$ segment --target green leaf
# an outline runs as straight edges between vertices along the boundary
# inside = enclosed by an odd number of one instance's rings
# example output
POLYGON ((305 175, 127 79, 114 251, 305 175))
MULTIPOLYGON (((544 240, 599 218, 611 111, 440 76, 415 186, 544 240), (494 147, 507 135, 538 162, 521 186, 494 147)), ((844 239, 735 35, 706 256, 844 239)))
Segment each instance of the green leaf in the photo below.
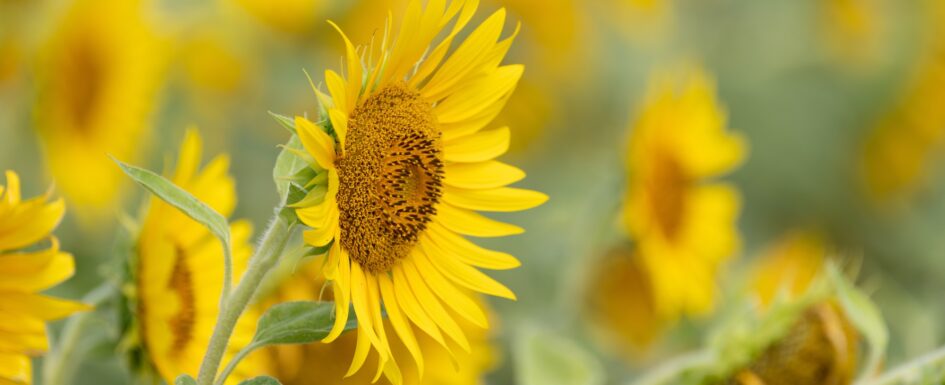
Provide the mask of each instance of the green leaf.
POLYGON ((269 111, 268 113, 281 125, 294 135, 296 132, 294 119, 286 116, 269 111))
POLYGON ((272 377, 266 376, 260 376, 240 382, 239 385, 281 385, 281 383, 276 379, 272 377))
POLYGON ((175 379, 174 384, 175 385, 195 385, 197 384, 195 379, 189 375, 186 374, 182 374, 175 379))
POLYGON ((186 191, 177 186, 165 178, 151 171, 124 163, 116 159, 115 161, 126 174, 159 198, 182 212, 207 228, 224 243, 225 247, 229 250, 230 236, 229 227, 226 218, 204 203, 186 191))
POLYGON ((880 311, 867 295, 860 291, 848 280, 844 276, 840 269, 831 263, 828 267, 829 277, 842 307, 852 322, 867 340, 869 347, 869 355, 861 373, 861 378, 867 378, 876 374, 883 362, 888 341, 888 331, 880 311))
POLYGON ((297 136, 293 134, 277 157, 275 165, 273 169, 273 176, 280 199, 284 199, 289 191, 289 185, 297 174, 309 168, 306 162, 294 153, 292 149, 304 151, 300 141, 297 136))
MULTIPOLYGON (((315 342, 327 336, 334 322, 333 312, 334 304, 330 302, 320 302, 299 301, 281 303, 273 306, 260 318, 252 344, 256 347, 274 344, 301 344, 315 342)), ((351 322, 353 318, 346 325, 345 330, 356 328, 356 323, 351 322)))
POLYGON ((532 331, 524 333, 516 342, 516 355, 517 383, 523 385, 596 385, 604 383, 603 369, 598 360, 583 348, 574 342, 555 333, 532 331))

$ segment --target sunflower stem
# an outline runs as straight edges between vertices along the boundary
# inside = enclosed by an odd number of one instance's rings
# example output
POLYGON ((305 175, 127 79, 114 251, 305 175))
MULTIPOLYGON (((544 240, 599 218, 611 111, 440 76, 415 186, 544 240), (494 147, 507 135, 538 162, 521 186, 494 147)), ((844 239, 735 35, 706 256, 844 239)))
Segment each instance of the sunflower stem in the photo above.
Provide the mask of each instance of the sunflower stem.
POLYGON ((272 268, 276 265, 290 235, 291 226, 289 222, 278 214, 282 211, 281 207, 276 210, 268 228, 262 237, 258 247, 239 283, 231 293, 221 309, 211 338, 197 377, 197 384, 202 385, 213 385, 216 376, 231 335, 240 317, 252 299, 264 278, 272 268))

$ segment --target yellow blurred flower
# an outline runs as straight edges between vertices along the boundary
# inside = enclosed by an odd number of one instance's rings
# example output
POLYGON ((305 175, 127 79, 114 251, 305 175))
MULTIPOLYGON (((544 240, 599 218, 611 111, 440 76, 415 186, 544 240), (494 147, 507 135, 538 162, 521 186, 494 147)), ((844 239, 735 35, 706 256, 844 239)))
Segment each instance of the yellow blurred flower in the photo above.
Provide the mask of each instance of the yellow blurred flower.
POLYGON ((811 284, 823 271, 827 249, 825 241, 820 234, 810 231, 797 231, 788 234, 765 250, 761 254, 751 273, 753 291, 758 297, 763 306, 768 306, 779 296, 783 295, 789 298, 795 298, 806 292, 811 284))
POLYGON ((610 7, 606 8, 606 17, 610 17, 618 29, 622 31, 632 42, 649 46, 669 36, 675 22, 675 0, 609 0, 610 7))
POLYGON ((827 0, 818 2, 822 13, 821 22, 825 37, 825 41, 828 52, 842 62, 852 66, 861 66, 874 62, 878 59, 880 41, 884 26, 882 22, 883 13, 876 0, 827 0))
MULTIPOLYGON (((166 382, 172 383, 177 376, 184 373, 196 375, 208 344, 218 314, 220 293, 223 286, 223 251, 220 242, 203 226, 158 198, 152 197, 137 243, 137 258, 134 265, 135 285, 137 289, 136 308, 140 341, 155 369, 166 382)), ((176 171, 169 179, 226 217, 233 211, 236 201, 234 181, 228 174, 229 157, 222 155, 215 157, 203 169, 199 169, 202 144, 197 131, 187 131, 181 148, 176 171)), ((240 220, 231 225, 233 248, 234 278, 241 277, 251 254, 249 239, 252 229, 248 222, 240 220)), ((230 357, 251 341, 259 313, 249 309, 241 318, 231 338, 226 357, 230 357)), ((255 354, 242 361, 227 383, 266 373, 268 365, 265 355, 255 354)))
POLYGON ((630 179, 623 212, 623 221, 630 236, 638 245, 643 264, 651 281, 657 313, 670 319, 682 314, 702 314, 712 309, 716 289, 715 278, 719 265, 734 254, 740 245, 736 222, 741 201, 733 185, 712 181, 738 166, 745 156, 745 145, 739 136, 726 132, 726 118, 715 97, 715 88, 709 77, 698 69, 684 73, 681 83, 659 78, 651 87, 648 98, 633 126, 626 160, 630 179))
MULTIPOLYGON (((451 353, 443 349, 438 342, 416 327, 411 327, 420 349, 431 352, 425 356, 422 381, 416 368, 411 366, 403 367, 403 383, 409 385, 479 385, 483 375, 495 366, 497 352, 491 343, 485 330, 463 319, 457 319, 457 323, 470 342, 470 351, 455 350, 451 353)), ((268 352, 276 366, 275 375, 286 385, 352 385, 369 383, 372 379, 374 366, 368 362, 367 369, 346 377, 348 365, 357 345, 357 334, 348 332, 330 344, 315 344, 280 346, 268 352)), ((308 262, 292 275, 282 279, 275 292, 261 303, 263 308, 276 303, 303 300, 333 300, 330 290, 326 291, 323 275, 324 257, 308 262)), ((395 356, 407 356, 411 353, 395 334, 391 340, 391 353, 395 356)), ((490 316, 492 312, 478 296, 471 296, 490 316)), ((387 378, 381 378, 377 384, 391 384, 387 378)), ((383 327, 390 328, 394 326, 386 319, 383 327)))
POLYGON ((26 200, 21 200, 19 175, 11 171, 6 171, 6 186, 0 185, 0 384, 22 385, 32 383, 32 371, 30 357, 39 354, 49 349, 45 321, 63 318, 77 311, 88 310, 87 306, 80 303, 45 296, 38 293, 71 277, 74 272, 74 262, 71 254, 60 251, 57 239, 50 235, 64 215, 65 205, 61 199, 50 201, 50 194, 26 200), (27 251, 21 250, 48 238, 52 245, 43 250, 27 251))
POLYGON ((164 47, 146 23, 141 13, 142 2, 133 0, 79 0, 70 4, 60 24, 41 48, 36 68, 37 98, 34 111, 36 126, 41 138, 47 166, 67 199, 79 209, 90 209, 79 214, 101 214, 116 204, 119 190, 125 179, 109 158, 109 154, 125 160, 137 159, 146 147, 150 114, 153 110, 164 64, 164 47))
POLYGON ((276 3, 264 0, 231 0, 259 21, 278 31, 292 34, 301 35, 308 33, 323 19, 326 9, 330 8, 334 0, 283 0, 276 3))
POLYGON ((640 255, 632 246, 624 244, 611 249, 594 267, 588 280, 587 298, 586 303, 588 316, 593 323, 599 343, 631 360, 635 360, 644 354, 662 332, 667 323, 656 312, 651 283, 647 271, 642 265, 640 255))
POLYGON ((455 319, 462 317, 484 329, 489 323, 481 307, 459 288, 514 299, 514 293, 476 268, 509 269, 520 265, 511 255, 480 248, 462 236, 494 237, 520 234, 523 229, 482 216, 476 211, 520 211, 542 204, 548 197, 535 191, 505 187, 525 177, 521 170, 494 160, 508 149, 510 136, 508 127, 484 130, 501 110, 525 69, 520 65, 500 65, 518 30, 502 40, 506 10, 498 9, 468 35, 449 56, 451 44, 475 14, 477 2, 434 0, 423 7, 418 0, 409 3, 398 34, 391 33, 391 19, 381 41, 358 52, 343 33, 347 54, 345 77, 330 70, 325 72, 328 94, 317 91, 330 133, 302 117, 296 117, 296 129, 305 148, 301 156, 327 180, 327 186, 315 187, 295 212, 310 229, 304 233, 305 243, 317 247, 331 245, 323 275, 332 282, 337 319, 326 343, 339 337, 352 304, 358 321, 356 350, 348 375, 361 369, 370 351, 379 353, 375 379, 383 373, 394 383, 400 383, 402 375, 389 344, 381 308, 422 373, 424 357, 413 331, 415 325, 450 351, 443 334, 467 352, 471 344, 455 319))
POLYGON ((923 46, 924 52, 899 100, 868 135, 863 148, 861 164, 867 189, 874 202, 881 204, 895 203, 908 198, 927 181, 925 179, 935 164, 936 154, 940 153, 945 139, 945 110, 941 107, 945 101, 945 45, 945 4, 940 1, 926 1, 925 23, 927 31, 923 46))

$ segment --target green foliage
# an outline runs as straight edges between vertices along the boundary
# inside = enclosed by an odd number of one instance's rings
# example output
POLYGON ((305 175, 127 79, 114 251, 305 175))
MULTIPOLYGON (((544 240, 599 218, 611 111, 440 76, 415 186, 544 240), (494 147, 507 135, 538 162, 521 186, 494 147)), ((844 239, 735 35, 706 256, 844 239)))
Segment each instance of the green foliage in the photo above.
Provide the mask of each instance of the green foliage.
POLYGON ((185 214, 206 227, 224 243, 226 249, 230 249, 230 235, 228 223, 225 217, 220 214, 203 202, 165 178, 151 171, 114 160, 126 174, 160 199, 176 208, 185 214))
MULTIPOLYGON (((282 303, 272 306, 260 319, 258 323, 256 333, 251 344, 258 347, 275 344, 301 344, 315 342, 325 337, 330 331, 334 321, 332 313, 335 304, 328 302, 295 301, 282 303)), ((346 330, 353 329, 357 325, 350 323, 346 326, 346 330)))
POLYGON ((518 383, 524 385, 595 385, 604 383, 603 369, 597 359, 581 347, 572 341, 554 333, 533 331, 525 333, 516 342, 516 359, 518 383))
POLYGON ((876 373, 882 364, 888 342, 888 331, 882 316, 876 305, 863 293, 847 280, 836 266, 828 265, 828 275, 840 304, 851 321, 865 338, 869 347, 869 354, 861 373, 861 378, 866 378, 876 373))
POLYGON ((276 379, 272 377, 266 376, 259 376, 242 382, 238 385, 280 385, 281 383, 276 379))
POLYGON ((177 377, 174 382, 174 385, 197 385, 196 380, 192 377, 190 375, 184 374, 177 377))

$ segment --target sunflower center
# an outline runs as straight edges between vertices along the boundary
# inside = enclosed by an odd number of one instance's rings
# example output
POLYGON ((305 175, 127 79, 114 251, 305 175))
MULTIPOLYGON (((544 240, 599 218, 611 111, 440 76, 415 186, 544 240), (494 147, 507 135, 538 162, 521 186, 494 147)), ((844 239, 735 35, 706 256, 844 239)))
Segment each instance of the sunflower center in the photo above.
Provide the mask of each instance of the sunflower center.
POLYGON ((173 339, 171 350, 173 352, 179 352, 186 348, 187 344, 192 340, 196 318, 196 311, 194 287, 193 279, 191 271, 187 265, 187 253, 181 246, 175 246, 175 262, 168 283, 168 288, 175 292, 178 298, 180 306, 179 310, 169 321, 173 339))
POLYGON ((440 200, 443 174, 442 145, 431 104, 415 91, 407 89, 403 84, 392 84, 378 91, 355 108, 349 120, 344 155, 336 161, 340 183, 337 199, 340 212, 339 221, 341 229, 340 242, 351 258, 368 271, 374 273, 388 271, 395 262, 407 255, 428 223, 436 213, 436 205, 440 200))
POLYGON ((100 52, 90 41, 80 40, 76 44, 68 49, 64 64, 65 78, 69 79, 68 86, 65 90, 67 97, 66 107, 76 127, 80 132, 87 133, 93 113, 102 93, 105 71, 100 52))
POLYGON ((678 235, 682 226, 686 205, 685 195, 690 183, 690 179, 676 157, 666 151, 660 151, 652 163, 652 173, 648 181, 650 204, 653 210, 657 224, 665 237, 673 239, 678 235))

